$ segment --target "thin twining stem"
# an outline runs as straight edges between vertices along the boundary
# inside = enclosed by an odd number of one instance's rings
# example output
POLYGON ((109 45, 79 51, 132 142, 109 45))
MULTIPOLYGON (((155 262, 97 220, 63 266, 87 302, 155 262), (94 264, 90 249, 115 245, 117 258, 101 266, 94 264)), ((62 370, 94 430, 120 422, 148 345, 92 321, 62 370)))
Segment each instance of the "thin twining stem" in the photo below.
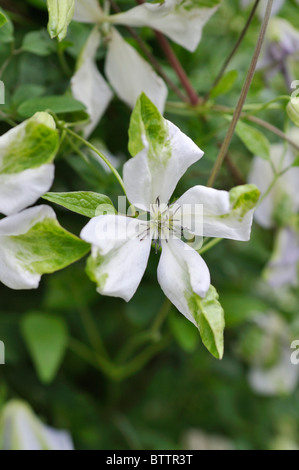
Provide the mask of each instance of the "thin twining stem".
POLYGON ((299 151, 299 145, 295 143, 292 139, 288 137, 289 136, 275 126, 261 119, 256 116, 244 114, 242 114, 241 117, 254 123, 255 123, 264 128, 275 134, 290 144, 295 150, 299 151))
POLYGON ((78 140, 93 151, 94 152, 103 160, 110 169, 123 189, 125 196, 126 192, 123 180, 118 172, 108 159, 105 156, 102 152, 101 152, 93 145, 78 134, 74 132, 68 128, 64 127, 65 131, 70 135, 78 140))
POLYGON ((250 14, 242 31, 237 41, 229 55, 225 61, 222 67, 214 81, 209 92, 208 92, 204 98, 204 101, 207 101, 209 99, 211 90, 218 84, 225 72, 229 64, 242 43, 245 36, 248 30, 254 16, 260 0, 256 0, 254 4, 250 14))
MULTIPOLYGON (((299 151, 299 145, 293 140, 285 133, 277 127, 258 117, 254 115, 248 114, 245 112, 241 112, 240 118, 250 121, 262 127, 276 135, 287 142, 297 151, 299 151)), ((231 113, 231 108, 227 108, 223 106, 217 106, 219 105, 210 107, 211 111, 214 111, 222 113, 231 113)))
POLYGON ((237 125, 239 119, 241 115, 244 104, 250 87, 252 82, 256 67, 265 36, 266 31, 270 17, 273 3, 273 0, 268 0, 265 15, 261 27, 258 40, 252 59, 247 76, 240 95, 239 100, 234 113, 227 133, 220 150, 216 161, 209 179, 207 185, 211 187, 214 183, 228 150, 237 125))

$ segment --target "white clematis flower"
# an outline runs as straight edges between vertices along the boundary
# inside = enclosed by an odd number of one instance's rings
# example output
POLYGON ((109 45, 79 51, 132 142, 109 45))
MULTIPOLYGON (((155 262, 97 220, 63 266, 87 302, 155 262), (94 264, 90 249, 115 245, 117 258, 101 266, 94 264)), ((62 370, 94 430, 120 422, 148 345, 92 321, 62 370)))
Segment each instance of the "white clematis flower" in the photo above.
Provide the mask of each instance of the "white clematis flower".
POLYGON ((105 66, 105 73, 118 97, 130 107, 134 107, 139 96, 143 91, 151 100, 163 114, 168 92, 167 88, 164 82, 156 73, 150 65, 137 53, 136 49, 129 45, 122 37, 115 28, 112 28, 109 36, 107 48, 108 48, 105 66))
POLYGON ((290 360, 290 352, 289 345, 285 345, 285 348, 281 351, 281 355, 278 362, 271 368, 257 366, 251 369, 248 378, 250 384, 253 390, 262 395, 272 396, 290 393, 294 391, 297 385, 299 377, 298 372, 298 366, 292 364, 290 360))
POLYGON ((103 11, 99 4, 99 0, 75 0, 75 7, 73 19, 80 22, 87 23, 100 23, 106 19, 106 16, 103 11))
POLYGON ((101 33, 96 29, 94 29, 81 53, 77 66, 77 70, 71 81, 71 87, 74 98, 80 101, 86 106, 90 119, 90 123, 84 127, 84 134, 86 138, 92 133, 103 115, 113 96, 113 94, 109 86, 101 74, 98 70, 95 60, 97 50, 101 40, 101 33))
MULTIPOLYGON (((284 215, 286 210, 292 214, 297 213, 299 209, 299 196, 298 189, 299 167, 292 167, 280 177, 279 177, 269 193, 258 206, 254 216, 259 225, 265 228, 270 228, 275 226, 276 219, 284 215)), ((254 157, 251 170, 248 179, 250 183, 254 184, 258 187, 262 194, 266 192, 272 183, 275 176, 271 161, 277 173, 291 166, 295 157, 291 149, 286 150, 283 144, 271 144, 270 155, 271 162, 263 159, 258 156, 254 157)))
POLYGON ((55 213, 51 207, 44 205, 40 205, 25 210, 17 214, 6 217, 0 220, 0 281, 9 288, 17 290, 24 289, 33 289, 38 287, 42 274, 52 273, 67 266, 83 256, 90 248, 79 239, 64 230, 58 223, 55 213))
POLYGON ((263 274, 265 279, 271 287, 276 288, 285 285, 298 286, 299 280, 299 234, 294 230, 289 227, 286 227, 279 230, 276 236, 274 248, 272 256, 265 269, 263 274))
POLYGON ((285 76, 289 87, 291 81, 291 77, 290 59, 296 57, 295 54, 299 52, 299 30, 295 29, 287 20, 280 18, 270 18, 269 25, 267 31, 266 42, 264 47, 264 51, 258 63, 257 68, 260 69, 266 69, 266 76, 270 76, 280 70, 285 76))
POLYGON ((58 145, 58 136, 53 118, 48 113, 37 113, 37 114, 9 131, 0 137, 0 213, 7 215, 13 214, 33 204, 43 194, 49 190, 52 185, 54 178, 54 169, 53 160, 57 151, 58 145))
MULTIPOLYGON (((164 82, 155 72, 148 62, 142 58, 135 48, 125 41, 115 28, 109 26, 109 32, 105 31, 105 43, 107 47, 107 55, 105 63, 105 74, 117 96, 131 108, 135 106, 138 97, 143 91, 147 94, 161 112, 163 113, 167 97, 168 91, 164 82)), ((113 96, 111 89, 99 71, 96 64, 96 52, 102 40, 102 35, 96 27, 91 34, 80 56, 77 66, 77 70, 71 81, 71 87, 73 96, 85 105, 90 116, 90 124, 84 128, 85 137, 89 136, 95 128, 103 115, 113 96)), ((97 0, 85 2, 76 1, 74 20, 91 23, 103 23, 105 16, 97 0)))
POLYGON ((35 261, 33 254, 27 251, 22 245, 21 235, 27 234, 33 227, 47 219, 57 220, 54 211, 48 206, 37 206, 32 208, 25 210, 18 214, 13 215, 0 220, 0 281, 8 287, 16 290, 37 288, 39 284, 41 276, 37 270, 32 269, 31 265, 35 261))
POLYGON ((54 211, 49 207, 43 205, 24 210, 24 208, 34 203, 51 188, 54 177, 54 168, 53 161, 59 146, 59 136, 53 119, 48 113, 36 113, 34 116, 0 137, 0 212, 8 216, 0 219, 0 282, 12 289, 32 289, 38 287, 42 274, 51 273, 65 267, 83 256, 88 250, 88 246, 59 226, 54 211))
POLYGON ((19 400, 11 400, 4 408, 0 416, 0 450, 73 450, 73 445, 71 437, 67 431, 59 431, 43 424, 35 414, 27 403, 19 400))
POLYGON ((279 315, 272 312, 270 314, 258 316, 255 321, 257 325, 263 333, 263 340, 259 356, 255 364, 249 369, 248 380, 252 389, 259 394, 269 396, 273 396, 282 394, 291 393, 296 387, 299 377, 299 371, 297 365, 292 364, 290 357, 291 353, 290 346, 291 339, 288 327, 279 315), (266 359, 265 364, 263 364, 263 358, 266 359), (274 355, 276 360, 270 357, 274 355), (270 359, 271 363, 267 364, 270 359))
POLYGON ((203 27, 218 8, 222 0, 209 0, 208 2, 200 0, 166 0, 159 2, 142 4, 131 9, 126 12, 115 15, 111 17, 111 21, 115 24, 143 27, 147 26, 157 30, 163 33, 175 42, 192 52, 196 49, 201 39, 203 27))
POLYGON ((219 450, 234 450, 234 443, 226 437, 222 435, 207 433, 200 429, 195 428, 191 428, 184 432, 182 439, 182 448, 190 450, 206 450, 210 451, 219 450))
POLYGON ((117 215, 105 215, 93 218, 82 231, 81 236, 84 240, 92 244, 92 253, 88 266, 89 275, 97 284, 99 293, 110 296, 120 297, 127 301, 131 299, 137 288, 145 271, 150 251, 152 240, 161 246, 162 252, 158 268, 158 281, 165 294, 184 316, 198 326, 197 318, 196 303, 205 297, 210 287, 210 275, 207 265, 197 251, 180 239, 183 230, 185 236, 223 237, 238 240, 249 240, 254 206, 260 194, 255 187, 247 186, 235 188, 230 192, 199 186, 192 188, 173 204, 168 203, 179 180, 190 166, 202 157, 203 153, 190 138, 185 135, 173 124, 163 118, 149 100, 142 94, 132 115, 130 133, 135 133, 135 137, 130 143, 131 153, 137 155, 124 165, 124 183, 128 198, 135 207, 149 215, 149 220, 143 220, 117 215))
MULTIPOLYGON (((283 144, 276 144, 271 146, 270 156, 272 164, 268 161, 257 157, 254 158, 251 171, 249 175, 249 182, 255 184, 260 190, 262 194, 266 192, 272 183, 274 178, 273 166, 277 172, 290 168, 283 175, 279 177, 268 194, 257 208, 254 216, 258 224, 265 228, 274 228, 277 224, 280 228, 276 237, 274 250, 273 254, 264 271, 264 276, 270 286, 275 287, 279 287, 285 285, 298 285, 299 239, 299 235, 293 223, 299 211, 299 196, 298 191, 299 167, 291 167, 295 157, 294 153, 290 148, 286 150, 283 144)), ((295 137, 296 130, 291 133, 295 141, 295 137)))

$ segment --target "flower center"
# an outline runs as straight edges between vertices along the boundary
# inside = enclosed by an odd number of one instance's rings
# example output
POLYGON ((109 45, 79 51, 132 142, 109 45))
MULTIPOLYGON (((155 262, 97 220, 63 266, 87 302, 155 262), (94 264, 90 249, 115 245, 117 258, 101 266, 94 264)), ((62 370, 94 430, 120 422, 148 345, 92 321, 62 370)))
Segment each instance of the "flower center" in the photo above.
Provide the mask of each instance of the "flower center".
POLYGON ((161 240, 165 239, 167 243, 169 239, 173 234, 180 235, 180 219, 176 215, 181 207, 177 205, 170 207, 169 204, 161 204, 159 198, 157 198, 156 203, 151 205, 150 214, 150 218, 149 225, 151 237, 155 242, 156 248, 160 246, 161 240))

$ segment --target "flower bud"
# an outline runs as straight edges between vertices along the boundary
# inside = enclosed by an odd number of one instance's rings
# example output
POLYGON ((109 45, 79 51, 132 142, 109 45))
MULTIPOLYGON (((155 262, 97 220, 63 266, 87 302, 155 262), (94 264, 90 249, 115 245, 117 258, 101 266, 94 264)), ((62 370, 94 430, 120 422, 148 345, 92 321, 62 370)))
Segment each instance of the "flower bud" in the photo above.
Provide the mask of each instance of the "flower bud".
POLYGON ((75 0, 47 0, 48 13, 49 13, 48 31, 51 38, 57 37, 59 41, 65 38, 67 31, 68 26, 72 19, 74 14, 75 0))

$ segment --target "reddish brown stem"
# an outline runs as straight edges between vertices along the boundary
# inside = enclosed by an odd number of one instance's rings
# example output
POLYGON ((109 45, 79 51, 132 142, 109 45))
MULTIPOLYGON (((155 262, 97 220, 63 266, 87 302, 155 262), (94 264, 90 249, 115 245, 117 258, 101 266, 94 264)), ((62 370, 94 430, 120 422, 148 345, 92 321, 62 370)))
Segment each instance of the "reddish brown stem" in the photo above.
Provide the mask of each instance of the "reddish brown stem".
MULTIPOLYGON (((162 33, 158 31, 154 30, 155 34, 160 45, 164 53, 170 64, 176 73, 180 81, 188 96, 191 105, 196 106, 201 100, 196 92, 192 86, 189 79, 180 62, 168 41, 162 33)), ((146 1, 142 0, 136 0, 137 4, 142 4, 146 1)))
POLYGON ((163 34, 157 31, 154 31, 158 41, 166 57, 176 73, 190 100, 190 104, 196 106, 200 100, 196 92, 192 86, 187 75, 177 57, 168 41, 163 34))
POLYGON ((244 185, 246 182, 245 178, 243 176, 236 165, 235 164, 232 160, 229 153, 227 153, 225 159, 226 164, 229 171, 233 177, 237 185, 244 185))

